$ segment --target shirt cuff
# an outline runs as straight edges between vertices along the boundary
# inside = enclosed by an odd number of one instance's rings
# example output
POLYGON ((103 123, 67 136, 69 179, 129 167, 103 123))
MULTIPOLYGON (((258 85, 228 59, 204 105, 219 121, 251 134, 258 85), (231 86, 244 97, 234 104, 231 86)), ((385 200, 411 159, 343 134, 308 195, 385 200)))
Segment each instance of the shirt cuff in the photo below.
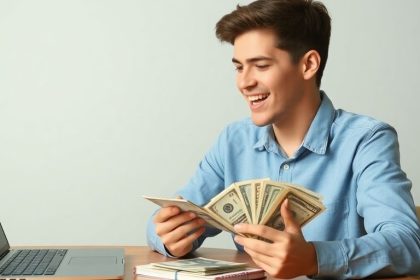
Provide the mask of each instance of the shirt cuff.
POLYGON ((348 262, 344 250, 339 241, 314 241, 310 242, 314 245, 316 251, 318 266, 318 274, 313 276, 313 278, 334 277, 339 277, 344 275, 348 268, 348 262))

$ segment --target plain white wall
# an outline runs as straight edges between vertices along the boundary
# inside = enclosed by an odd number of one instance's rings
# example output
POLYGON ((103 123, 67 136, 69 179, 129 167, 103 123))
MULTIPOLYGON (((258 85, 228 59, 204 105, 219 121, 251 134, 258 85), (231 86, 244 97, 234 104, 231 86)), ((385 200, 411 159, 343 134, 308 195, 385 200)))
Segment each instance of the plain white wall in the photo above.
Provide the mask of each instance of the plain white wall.
MULTIPOLYGON (((0 0, 0 219, 12 244, 145 244, 145 222, 155 207, 141 198, 142 194, 170 196, 189 179, 199 161, 225 125, 248 115, 248 109, 235 88, 231 46, 219 43, 214 36, 214 25, 220 17, 234 8, 237 2, 221 0, 203 1, 134 0, 110 1, 101 0, 37 1, 0 0)), ((418 77, 420 20, 417 14, 420 4, 417 0, 395 1, 372 0, 332 1, 324 1, 330 11, 333 27, 329 59, 322 86, 337 107, 369 115, 391 123, 399 132, 402 166, 413 182, 413 193, 416 204, 420 204, 420 178, 416 162, 420 155, 419 149, 420 129, 417 121, 420 81, 418 77)), ((206 242, 206 246, 234 248, 226 233, 206 242)))

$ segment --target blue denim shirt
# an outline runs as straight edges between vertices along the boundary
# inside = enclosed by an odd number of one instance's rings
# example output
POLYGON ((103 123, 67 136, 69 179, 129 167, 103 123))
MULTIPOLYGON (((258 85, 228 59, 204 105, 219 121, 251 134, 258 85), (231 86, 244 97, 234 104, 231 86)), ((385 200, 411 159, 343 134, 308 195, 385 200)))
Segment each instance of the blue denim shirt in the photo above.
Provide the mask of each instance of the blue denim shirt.
MULTIPOLYGON (((268 177, 273 180, 289 182, 304 186, 322 195, 327 210, 302 228, 305 239, 314 243, 317 256, 319 277, 358 278, 371 275, 420 274, 420 230, 411 193, 411 183, 401 169, 397 133, 391 126, 368 117, 354 114, 341 110, 336 110, 325 93, 321 92, 322 102, 300 148, 290 157, 285 156, 279 148, 273 134, 272 126, 256 127, 249 118, 225 127, 214 145, 200 163, 194 175, 186 186, 177 193, 183 197, 199 205, 204 205, 213 197, 233 182, 251 179, 268 177)), ((168 255, 154 229, 154 225, 150 218, 147 233, 149 246, 163 254, 168 255)), ((194 244, 194 250, 200 246, 206 237, 217 235, 219 230, 207 228, 205 232, 194 244)), ((243 249, 236 244, 239 250, 243 249)))

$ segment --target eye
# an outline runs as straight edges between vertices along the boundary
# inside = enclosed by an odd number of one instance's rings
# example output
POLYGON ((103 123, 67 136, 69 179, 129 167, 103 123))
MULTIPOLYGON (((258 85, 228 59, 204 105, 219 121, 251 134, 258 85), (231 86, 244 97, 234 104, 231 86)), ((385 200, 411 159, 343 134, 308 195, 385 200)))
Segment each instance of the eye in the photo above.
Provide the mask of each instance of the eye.
POLYGON ((270 65, 268 64, 258 64, 256 65, 255 65, 258 69, 263 70, 267 69, 270 65))
POLYGON ((235 65, 235 69, 237 72, 241 72, 243 70, 243 66, 241 65, 235 65))

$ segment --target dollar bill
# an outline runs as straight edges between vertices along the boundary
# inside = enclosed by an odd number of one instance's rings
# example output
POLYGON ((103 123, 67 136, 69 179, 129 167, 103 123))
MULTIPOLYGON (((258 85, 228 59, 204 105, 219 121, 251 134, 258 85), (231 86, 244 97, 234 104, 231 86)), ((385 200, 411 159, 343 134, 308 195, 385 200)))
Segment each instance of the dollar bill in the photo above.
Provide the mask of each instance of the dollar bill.
POLYGON ((273 209, 274 202, 278 201, 280 197, 284 197, 287 193, 288 187, 283 185, 277 184, 271 181, 266 181, 264 182, 264 186, 262 189, 262 193, 259 206, 259 212, 257 215, 258 218, 257 223, 260 224, 262 220, 267 214, 269 215, 272 213, 269 213, 271 209, 273 209))
POLYGON ((223 220, 233 226, 239 223, 248 223, 248 221, 237 191, 234 187, 231 187, 226 189, 211 200, 205 207, 207 209, 213 213, 217 215, 223 220))
POLYGON ((287 196, 289 203, 289 208, 293 215, 294 219, 300 226, 304 226, 306 224, 325 209, 325 207, 319 201, 308 198, 310 197, 305 198, 297 194, 299 193, 290 192, 287 196))
POLYGON ((262 181, 258 181, 254 183, 253 194, 253 203, 254 201, 253 209, 253 213, 252 219, 254 224, 258 224, 258 218, 257 214, 259 211, 259 206, 260 196, 262 192, 263 183, 262 181))
POLYGON ((239 197, 244 207, 245 212, 247 219, 249 223, 253 223, 253 220, 252 215, 253 217, 252 208, 253 208, 252 203, 252 188, 253 186, 252 181, 242 181, 244 182, 239 182, 235 184, 235 187, 240 195, 239 197))
POLYGON ((292 214, 294 219, 300 227, 304 225, 324 210, 324 206, 318 201, 309 199, 308 197, 304 198, 298 195, 300 194, 289 191, 286 197, 280 197, 275 203, 276 206, 274 207, 271 215, 267 215, 260 223, 279 230, 284 230, 284 221, 281 215, 281 206, 287 196, 289 203, 289 210, 292 214))
POLYGON ((189 211, 195 213, 199 217, 203 219, 209 226, 223 230, 229 232, 234 233, 233 227, 225 222, 220 220, 217 216, 206 210, 206 209, 199 206, 190 201, 184 199, 176 198, 163 198, 147 196, 143 195, 144 198, 162 207, 175 206, 179 208, 183 211, 189 211))
POLYGON ((285 183, 281 183, 283 184, 305 196, 309 196, 313 199, 321 201, 323 199, 321 195, 302 186, 300 186, 295 184, 285 183))
POLYGON ((246 263, 241 263, 219 260, 197 257, 198 258, 185 259, 173 261, 152 263, 153 266, 158 267, 169 269, 182 271, 197 272, 207 272, 206 275, 213 274, 212 272, 217 273, 229 271, 233 271, 242 269, 242 268, 246 267, 246 263))

